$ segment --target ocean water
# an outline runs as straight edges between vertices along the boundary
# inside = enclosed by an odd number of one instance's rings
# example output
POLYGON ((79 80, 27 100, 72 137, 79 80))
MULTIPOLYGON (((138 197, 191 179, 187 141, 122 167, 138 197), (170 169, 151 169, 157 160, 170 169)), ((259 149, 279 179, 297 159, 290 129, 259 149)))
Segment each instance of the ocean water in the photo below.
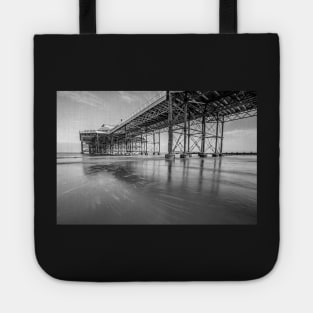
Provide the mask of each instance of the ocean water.
POLYGON ((217 224, 221 225, 242 224, 257 224, 257 156, 226 156, 219 158, 209 157, 202 159, 195 156, 185 159, 165 160, 164 156, 156 157, 117 157, 92 156, 76 154, 57 154, 57 224, 119 224, 163 224, 167 225, 176 224, 217 224))

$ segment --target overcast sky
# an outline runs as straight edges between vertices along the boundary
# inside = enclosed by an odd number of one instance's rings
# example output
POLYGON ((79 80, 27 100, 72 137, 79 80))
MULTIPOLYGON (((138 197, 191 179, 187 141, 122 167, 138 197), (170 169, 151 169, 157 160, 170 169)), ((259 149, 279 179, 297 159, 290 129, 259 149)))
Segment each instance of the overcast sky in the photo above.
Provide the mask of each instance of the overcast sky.
MULTIPOLYGON (((80 152, 79 130, 97 129, 103 124, 115 125, 119 123, 148 102, 152 98, 157 96, 161 93, 157 91, 57 91, 57 148, 58 152, 80 152)), ((256 117, 225 123, 224 132, 224 152, 256 152, 256 117)), ((161 151, 166 152, 167 143, 161 144, 161 151)), ((167 140, 163 135, 163 139, 167 140)))

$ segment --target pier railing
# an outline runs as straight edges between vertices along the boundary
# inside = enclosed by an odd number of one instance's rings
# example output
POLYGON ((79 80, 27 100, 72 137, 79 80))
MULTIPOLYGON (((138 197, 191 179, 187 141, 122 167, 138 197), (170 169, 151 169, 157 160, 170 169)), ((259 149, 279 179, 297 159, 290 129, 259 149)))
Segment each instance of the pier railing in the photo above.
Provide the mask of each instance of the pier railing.
POLYGON ((159 103, 160 101, 164 101, 166 98, 166 91, 159 91, 157 95, 150 99, 142 106, 131 114, 123 121, 110 130, 109 133, 113 133, 118 129, 119 129, 126 124, 136 117, 141 114, 149 108, 149 109, 153 107, 159 103))

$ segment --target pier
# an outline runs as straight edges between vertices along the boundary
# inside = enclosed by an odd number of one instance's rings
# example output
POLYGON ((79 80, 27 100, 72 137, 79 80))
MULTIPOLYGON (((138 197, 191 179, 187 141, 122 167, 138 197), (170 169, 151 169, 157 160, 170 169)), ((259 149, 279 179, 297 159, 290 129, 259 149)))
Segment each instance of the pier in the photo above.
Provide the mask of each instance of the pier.
POLYGON ((78 132, 81 144, 81 153, 87 153, 91 155, 160 155, 161 132, 168 132, 168 138, 166 158, 171 159, 177 155, 182 159, 196 154, 203 158, 211 154, 214 158, 223 155, 224 124, 231 121, 257 116, 257 109, 256 92, 252 91, 162 91, 141 108, 119 124, 111 128, 101 127, 96 130, 85 130, 78 132))

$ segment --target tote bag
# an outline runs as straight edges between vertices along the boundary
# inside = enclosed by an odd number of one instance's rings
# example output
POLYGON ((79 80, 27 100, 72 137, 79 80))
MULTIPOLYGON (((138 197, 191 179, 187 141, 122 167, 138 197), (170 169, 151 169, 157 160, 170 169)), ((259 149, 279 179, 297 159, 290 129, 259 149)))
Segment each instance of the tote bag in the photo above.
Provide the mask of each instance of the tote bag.
POLYGON ((237 34, 237 3, 233 0, 220 0, 220 34, 126 35, 96 35, 96 1, 80 1, 80 35, 35 35, 34 40, 34 87, 35 237, 35 251, 40 266, 53 277, 66 280, 96 281, 245 280, 262 277, 272 269, 277 258, 279 238, 279 43, 277 34, 237 34))

